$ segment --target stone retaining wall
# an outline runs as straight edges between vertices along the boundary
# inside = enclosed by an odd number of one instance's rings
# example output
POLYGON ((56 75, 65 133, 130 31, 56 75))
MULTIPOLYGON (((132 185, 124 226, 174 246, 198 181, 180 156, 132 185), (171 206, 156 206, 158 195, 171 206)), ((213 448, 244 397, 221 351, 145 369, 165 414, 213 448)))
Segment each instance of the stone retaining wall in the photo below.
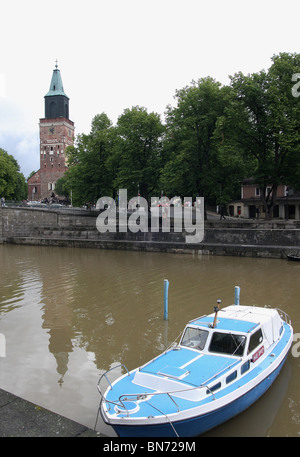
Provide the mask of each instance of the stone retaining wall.
POLYGON ((139 232, 135 234, 128 231, 124 233, 108 233, 100 234, 96 227, 97 211, 93 211, 70 209, 55 209, 31 208, 5 208, 0 210, 0 243, 82 247, 113 249, 122 249, 189 253, 284 258, 285 254, 298 252, 300 248, 300 221, 254 221, 238 219, 234 220, 210 220, 205 222, 205 233, 204 240, 198 244, 186 244, 185 239, 185 233, 163 233, 139 232))

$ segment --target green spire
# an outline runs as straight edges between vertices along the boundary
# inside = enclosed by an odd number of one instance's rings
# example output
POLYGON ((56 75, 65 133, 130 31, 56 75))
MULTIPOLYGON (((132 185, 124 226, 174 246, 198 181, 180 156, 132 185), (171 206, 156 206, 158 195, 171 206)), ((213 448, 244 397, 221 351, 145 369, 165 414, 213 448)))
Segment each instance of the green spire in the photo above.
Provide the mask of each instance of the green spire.
POLYGON ((54 68, 50 86, 48 93, 44 96, 49 96, 62 95, 68 98, 64 91, 63 87, 62 80, 60 73, 60 70, 58 69, 57 60, 56 61, 55 70, 54 68))

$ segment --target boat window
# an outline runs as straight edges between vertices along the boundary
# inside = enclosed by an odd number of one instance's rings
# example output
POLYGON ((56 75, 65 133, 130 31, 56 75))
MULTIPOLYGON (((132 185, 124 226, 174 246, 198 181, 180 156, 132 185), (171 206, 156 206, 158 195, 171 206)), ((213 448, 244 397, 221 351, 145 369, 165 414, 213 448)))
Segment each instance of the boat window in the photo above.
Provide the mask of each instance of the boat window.
POLYGON ((235 379, 236 379, 237 375, 237 371, 232 372, 228 377, 227 375, 226 382, 227 384, 231 382, 235 379))
POLYGON ((212 338, 209 349, 211 352, 215 352, 232 355, 241 356, 243 355, 244 348, 246 339, 245 336, 228 333, 214 332, 212 338))
POLYGON ((187 327, 183 336, 181 343, 181 345, 198 349, 202 350, 204 348, 208 335, 208 331, 199 328, 187 327))
POLYGON ((250 338, 250 340, 248 350, 248 354, 254 350, 263 340, 263 336, 262 333, 261 328, 255 332, 250 338))
POLYGON ((241 374, 243 374, 247 371, 249 370, 250 366, 250 360, 247 360, 241 367, 241 374))
POLYGON ((212 388, 207 389, 206 394, 209 394, 213 392, 221 387, 221 382, 218 382, 218 383, 211 387, 212 388))

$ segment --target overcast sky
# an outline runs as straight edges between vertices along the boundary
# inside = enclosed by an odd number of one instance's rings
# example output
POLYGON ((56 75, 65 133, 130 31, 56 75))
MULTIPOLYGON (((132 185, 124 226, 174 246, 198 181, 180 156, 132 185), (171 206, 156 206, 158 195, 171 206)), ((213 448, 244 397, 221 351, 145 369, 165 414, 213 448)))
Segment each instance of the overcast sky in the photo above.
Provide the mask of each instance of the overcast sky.
POLYGON ((48 92, 56 58, 60 69, 65 91, 69 98, 70 119, 75 123, 75 133, 89 133, 92 119, 98 113, 105 112, 114 124, 126 108, 138 105, 163 115, 167 104, 174 104, 175 91, 202 77, 210 76, 223 84, 229 84, 228 76, 240 71, 246 74, 270 68, 272 55, 282 52, 299 52, 300 0, 111 0, 28 0, 1 0, 0 50, 0 146, 16 158, 26 178, 32 170, 39 170, 39 119, 44 117, 44 95, 48 92))

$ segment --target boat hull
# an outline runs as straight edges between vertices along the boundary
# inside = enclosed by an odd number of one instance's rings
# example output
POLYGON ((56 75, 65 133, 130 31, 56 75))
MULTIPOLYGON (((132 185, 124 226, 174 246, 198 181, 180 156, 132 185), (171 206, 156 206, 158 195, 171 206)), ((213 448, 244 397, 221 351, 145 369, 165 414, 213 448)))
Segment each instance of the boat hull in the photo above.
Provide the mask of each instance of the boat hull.
POLYGON ((289 261, 296 261, 300 262, 300 256, 298 256, 288 255, 287 257, 289 261))
POLYGON ((225 422, 244 411, 259 399, 269 388, 275 380, 279 373, 287 357, 286 355, 279 366, 262 381, 242 396, 224 406, 206 414, 180 421, 173 421, 171 426, 170 423, 147 425, 140 425, 136 424, 135 426, 114 424, 113 427, 119 437, 176 437, 176 435, 182 437, 194 437, 200 435, 217 426, 225 422))

